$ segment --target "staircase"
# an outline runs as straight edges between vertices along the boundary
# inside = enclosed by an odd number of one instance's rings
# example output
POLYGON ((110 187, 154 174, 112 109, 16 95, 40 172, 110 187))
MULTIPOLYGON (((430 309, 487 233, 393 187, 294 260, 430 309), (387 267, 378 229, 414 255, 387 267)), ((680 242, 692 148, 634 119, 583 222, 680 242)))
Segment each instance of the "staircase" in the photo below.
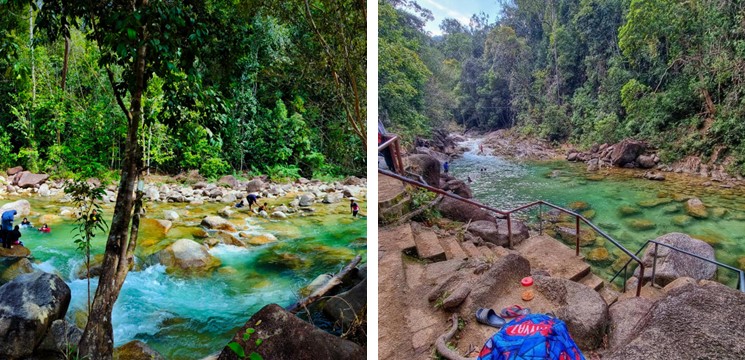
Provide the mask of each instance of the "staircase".
POLYGON ((379 220, 380 224, 389 224, 401 217, 408 212, 411 201, 411 196, 407 193, 406 188, 402 182, 387 176, 380 175, 378 182, 378 198, 379 220))

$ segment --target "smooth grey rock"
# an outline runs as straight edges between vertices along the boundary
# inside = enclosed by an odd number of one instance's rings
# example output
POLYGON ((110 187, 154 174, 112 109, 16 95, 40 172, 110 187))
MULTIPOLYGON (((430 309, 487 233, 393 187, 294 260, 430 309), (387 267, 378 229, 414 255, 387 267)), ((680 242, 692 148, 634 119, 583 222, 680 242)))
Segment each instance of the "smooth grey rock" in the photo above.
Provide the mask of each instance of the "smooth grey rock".
MULTIPOLYGON (((689 277, 698 280, 707 279, 713 279, 717 269, 716 265, 700 260, 696 258, 668 248, 660 245, 658 249, 655 274, 655 282, 663 287, 678 278, 683 277, 689 277)), ((689 235, 681 233, 669 233, 657 238, 656 241, 667 244, 709 259, 715 260, 714 250, 712 246, 703 241, 689 237, 689 235)), ((654 244, 650 244, 646 249, 642 259, 646 269, 644 276, 645 281, 651 280, 653 260, 654 260, 654 244)), ((638 279, 639 275, 639 268, 633 273, 638 279)))

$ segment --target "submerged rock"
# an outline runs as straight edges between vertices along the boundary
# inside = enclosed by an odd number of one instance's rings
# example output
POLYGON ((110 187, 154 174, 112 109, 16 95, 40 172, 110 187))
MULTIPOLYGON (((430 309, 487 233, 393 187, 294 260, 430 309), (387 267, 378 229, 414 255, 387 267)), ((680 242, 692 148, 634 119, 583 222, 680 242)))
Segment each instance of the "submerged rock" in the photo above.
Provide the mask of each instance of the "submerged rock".
POLYGON ((668 198, 656 198, 654 199, 644 200, 637 202, 637 205, 644 208, 648 208, 657 207, 657 206, 667 204, 673 201, 672 199, 668 198))
POLYGON ((641 213, 641 209, 632 206, 626 205, 619 207, 618 211, 621 216, 628 216, 635 215, 641 213))
POLYGON ((692 216, 692 217, 704 219, 708 217, 708 213, 706 208, 704 204, 699 198, 693 198, 688 200, 685 204, 685 209, 688 215, 692 216))
POLYGON ((594 262, 602 262, 607 261, 610 259, 610 255, 608 251, 605 247, 598 247, 588 252, 587 257, 586 255, 587 260, 594 262))
POLYGON ((250 245, 254 245, 255 246, 267 244, 269 243, 273 243, 278 241, 278 239, 272 234, 266 233, 268 234, 263 234, 249 237, 245 242, 250 245))
POLYGON ((692 220, 693 222, 693 218, 687 215, 678 215, 672 217, 672 222, 676 225, 681 226, 685 226, 689 225, 692 220))
POLYGON ((569 209, 576 211, 582 211, 590 209, 590 205, 586 202, 582 201, 576 201, 568 204, 569 209))
POLYGON ((16 359, 30 356, 43 339, 53 321, 64 318, 71 299, 71 291, 65 282, 57 275, 41 272, 20 275, 0 288, 0 343, 0 358, 7 359, 16 359))
POLYGON ((634 230, 641 231, 654 229, 657 225, 655 223, 649 220, 645 219, 631 219, 626 222, 627 225, 634 230))

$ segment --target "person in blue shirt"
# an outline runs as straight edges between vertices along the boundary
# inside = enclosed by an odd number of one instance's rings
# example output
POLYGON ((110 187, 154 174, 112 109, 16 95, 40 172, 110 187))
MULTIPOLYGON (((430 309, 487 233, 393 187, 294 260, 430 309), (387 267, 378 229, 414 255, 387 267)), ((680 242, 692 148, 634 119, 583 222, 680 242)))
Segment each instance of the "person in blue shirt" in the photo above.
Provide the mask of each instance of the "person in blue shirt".
POLYGON ((447 174, 449 171, 449 164, 446 160, 443 165, 444 171, 447 174))

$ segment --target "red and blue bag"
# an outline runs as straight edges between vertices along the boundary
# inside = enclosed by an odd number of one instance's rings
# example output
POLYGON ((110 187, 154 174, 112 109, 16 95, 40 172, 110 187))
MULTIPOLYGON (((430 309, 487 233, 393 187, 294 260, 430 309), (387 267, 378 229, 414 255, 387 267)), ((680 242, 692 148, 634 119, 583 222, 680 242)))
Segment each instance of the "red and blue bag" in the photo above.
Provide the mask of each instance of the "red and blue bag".
POLYGON ((507 324, 490 338, 485 344, 478 356, 478 360, 532 360, 536 359, 559 360, 586 360, 571 337, 565 323, 561 320, 544 314, 529 314, 515 319, 507 324))

